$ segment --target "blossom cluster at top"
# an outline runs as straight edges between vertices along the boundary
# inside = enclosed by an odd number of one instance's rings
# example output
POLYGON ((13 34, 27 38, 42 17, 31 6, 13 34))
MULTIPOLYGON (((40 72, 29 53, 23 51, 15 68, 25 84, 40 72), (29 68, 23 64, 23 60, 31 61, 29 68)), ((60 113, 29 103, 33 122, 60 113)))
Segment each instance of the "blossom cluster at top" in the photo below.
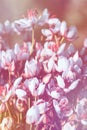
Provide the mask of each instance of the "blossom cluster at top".
POLYGON ((72 43, 77 37, 78 39, 77 30, 74 26, 69 27, 65 21, 61 22, 58 18, 54 17, 49 14, 46 8, 40 16, 36 10, 31 10, 28 12, 28 16, 23 18, 19 20, 15 20, 12 24, 8 20, 4 24, 0 24, 0 116, 1 128, 8 127, 8 130, 12 129, 21 129, 25 130, 29 127, 28 129, 33 130, 33 129, 38 130, 77 130, 81 124, 83 129, 85 129, 84 126, 86 127, 87 123, 87 116, 84 115, 87 114, 86 108, 87 98, 85 97, 81 99, 78 97, 78 93, 86 89, 87 71, 87 39, 84 39, 83 46, 80 50, 76 49, 72 43), (13 35, 17 35, 23 40, 22 46, 16 43, 13 48, 9 48, 6 44, 6 42, 9 46, 9 40, 13 35), (13 124, 8 126, 8 123, 6 123, 6 119, 13 124), (39 34, 37 33, 39 29, 39 34), (36 37, 39 35, 39 38, 36 37), (24 125, 27 124, 28 126, 24 125))

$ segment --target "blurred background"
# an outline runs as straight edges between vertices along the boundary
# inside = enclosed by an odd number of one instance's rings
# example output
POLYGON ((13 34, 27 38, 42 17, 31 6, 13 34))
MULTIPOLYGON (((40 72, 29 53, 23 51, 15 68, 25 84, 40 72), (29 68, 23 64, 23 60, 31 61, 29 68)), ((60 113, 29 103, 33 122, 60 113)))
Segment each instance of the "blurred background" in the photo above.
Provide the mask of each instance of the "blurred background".
POLYGON ((37 8, 37 10, 41 13, 44 8, 48 8, 48 9, 50 13, 55 15, 61 20, 65 20, 68 24, 69 25, 75 25, 77 27, 78 31, 78 36, 79 36, 77 40, 73 43, 78 47, 81 47, 83 43, 84 38, 87 37, 87 8, 86 10, 87 6, 87 0, 48 0, 50 1, 46 0, 0 0, 0 22, 3 23, 6 19, 7 21, 7 19, 11 21, 11 22, 17 19, 23 18, 22 17, 24 14, 25 16, 28 9, 33 9, 37 8))

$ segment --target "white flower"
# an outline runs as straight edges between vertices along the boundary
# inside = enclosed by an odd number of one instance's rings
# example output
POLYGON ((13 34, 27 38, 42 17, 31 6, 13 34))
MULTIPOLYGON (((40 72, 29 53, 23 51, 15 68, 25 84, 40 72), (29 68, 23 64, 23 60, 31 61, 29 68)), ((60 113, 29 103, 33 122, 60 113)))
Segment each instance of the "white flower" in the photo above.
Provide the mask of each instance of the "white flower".
POLYGON ((52 31, 51 31, 48 29, 42 29, 41 31, 43 35, 47 37, 46 40, 52 40, 53 35, 52 31))
POLYGON ((37 89, 38 96, 43 94, 45 90, 45 84, 41 82, 40 84, 39 82, 39 85, 37 89))
POLYGON ((59 116, 61 112, 61 110, 59 106, 58 101, 54 100, 53 101, 53 105, 55 110, 58 115, 59 116))
POLYGON ((79 55, 78 50, 73 56, 73 60, 75 64, 76 64, 80 67, 82 67, 83 63, 83 62, 80 56, 79 55))
POLYGON ((68 71, 69 65, 69 61, 66 57, 60 56, 58 59, 58 70, 59 72, 68 71))
POLYGON ((59 32, 60 28, 60 24, 61 24, 59 20, 60 19, 54 18, 50 18, 48 21, 49 27, 50 29, 54 34, 59 32))
POLYGON ((55 65, 54 58, 55 57, 51 57, 50 59, 43 62, 44 71, 48 73, 50 73, 54 68, 54 63, 55 65))
POLYGON ((87 38, 85 38, 84 43, 84 47, 87 48, 87 38))
POLYGON ((52 75, 53 74, 47 74, 43 77, 42 82, 46 84, 49 82, 52 75))
POLYGON ((49 18, 49 14, 47 9, 44 9, 42 14, 43 15, 39 16, 37 24, 41 26, 42 26, 46 23, 47 23, 49 18))
POLYGON ((24 70, 25 73, 25 77, 31 77, 35 76, 38 68, 37 63, 37 61, 33 59, 30 61, 26 60, 24 70))
POLYGON ((40 84, 39 80, 35 77, 34 78, 27 80, 25 80, 24 85, 25 83, 25 87, 26 85, 33 96, 38 96, 43 94, 45 90, 45 84, 41 82, 40 84))
POLYGON ((16 43, 14 47, 14 52, 16 55, 20 52, 20 48, 18 44, 16 43))
POLYGON ((70 86, 68 88, 64 88, 64 90, 66 93, 69 92, 73 90, 77 87, 80 80, 81 79, 76 79, 76 80, 72 82, 70 86))
POLYGON ((26 123, 28 124, 37 123, 40 117, 39 109, 38 106, 33 106, 29 109, 28 110, 26 114, 26 123))
POLYGON ((67 124, 66 122, 62 129, 63 130, 76 130, 76 129, 75 125, 71 125, 68 121, 67 124))
POLYGON ((67 31, 67 25, 65 21, 62 21, 60 27, 60 33, 63 37, 66 33, 67 31))
POLYGON ((58 55, 61 55, 63 53, 66 46, 66 43, 63 43, 63 45, 62 43, 58 49, 58 55))
POLYGON ((18 77, 14 82, 13 87, 13 89, 17 88, 20 83, 21 83, 22 79, 22 77, 18 77))
POLYGON ((2 51, 1 54, 1 67, 5 69, 9 69, 13 61, 14 64, 15 59, 15 55, 13 51, 14 50, 9 49, 6 51, 2 51))
POLYGON ((13 120, 11 117, 4 117, 0 126, 1 130, 12 130, 14 125, 14 121, 13 120))
POLYGON ((26 96, 27 95, 26 91, 25 91, 22 89, 16 89, 15 94, 16 94, 18 98, 22 98, 26 96))
POLYGON ((65 87, 65 83, 63 78, 61 77, 63 76, 58 75, 58 77, 56 77, 58 85, 60 88, 64 88, 65 87))
POLYGON ((38 105, 39 112, 40 114, 44 114, 48 109, 48 102, 46 102, 42 99, 39 99, 36 103, 37 107, 38 105))
POLYGON ((77 31, 76 27, 72 26, 71 26, 68 31, 67 34, 67 36, 66 37, 71 40, 74 40, 77 36, 77 31))
POLYGON ((66 52, 70 55, 74 53, 75 53, 75 48, 73 44, 69 44, 69 45, 66 51, 68 51, 66 52))
POLYGON ((55 90, 53 90, 52 92, 51 90, 50 96, 55 99, 59 99, 60 97, 60 93, 55 90))

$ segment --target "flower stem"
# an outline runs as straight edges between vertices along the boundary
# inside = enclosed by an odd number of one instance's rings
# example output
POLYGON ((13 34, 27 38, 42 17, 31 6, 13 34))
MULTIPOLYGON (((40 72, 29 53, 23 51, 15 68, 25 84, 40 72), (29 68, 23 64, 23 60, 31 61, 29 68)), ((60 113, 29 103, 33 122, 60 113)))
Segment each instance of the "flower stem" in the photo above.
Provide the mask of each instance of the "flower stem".
POLYGON ((9 86, 11 86, 11 72, 9 70, 9 86))
POLYGON ((64 39, 64 37, 62 37, 60 41, 60 43, 61 45, 64 39))
POLYGON ((32 124, 30 124, 30 130, 32 130, 32 124))
POLYGON ((0 112, 0 124, 2 120, 2 114, 0 112))
POLYGON ((30 108, 30 98, 28 98, 28 108, 30 108))
POLYGON ((34 27, 32 30, 32 44, 30 52, 30 54, 32 54, 34 46, 35 41, 34 36, 34 27))
POLYGON ((21 111, 19 116, 21 117, 19 117, 21 122, 22 120, 22 113, 21 111))
POLYGON ((8 102, 6 102, 6 106, 9 116, 12 117, 9 107, 8 102))

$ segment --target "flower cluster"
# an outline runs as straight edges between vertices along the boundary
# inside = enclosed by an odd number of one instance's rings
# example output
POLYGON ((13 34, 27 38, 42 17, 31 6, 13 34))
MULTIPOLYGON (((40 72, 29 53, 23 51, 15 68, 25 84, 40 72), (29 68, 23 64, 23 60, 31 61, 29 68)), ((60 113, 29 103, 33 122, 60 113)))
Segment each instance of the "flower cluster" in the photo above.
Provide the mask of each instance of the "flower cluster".
POLYGON ((73 26, 69 27, 65 21, 61 22, 58 18, 50 16, 46 8, 40 16, 36 10, 31 10, 28 12, 28 16, 19 20, 15 20, 12 24, 8 20, 4 24, 0 24, 0 118, 1 126, 0 124, 1 129, 9 130, 13 129, 18 130, 27 130, 25 129, 34 130, 67 130, 65 129, 73 130, 77 130, 79 126, 78 124, 87 126, 87 118, 86 114, 87 110, 87 100, 85 96, 81 99, 78 100, 79 91, 80 92, 86 89, 87 71, 87 53, 86 55, 87 47, 87 39, 84 40, 83 46, 80 50, 76 49, 72 43, 78 36, 76 27, 73 26), (18 36, 22 39, 22 43, 20 46, 17 42, 13 48, 9 48, 9 39, 14 35, 18 36), (36 36, 39 35, 39 38, 36 36))

